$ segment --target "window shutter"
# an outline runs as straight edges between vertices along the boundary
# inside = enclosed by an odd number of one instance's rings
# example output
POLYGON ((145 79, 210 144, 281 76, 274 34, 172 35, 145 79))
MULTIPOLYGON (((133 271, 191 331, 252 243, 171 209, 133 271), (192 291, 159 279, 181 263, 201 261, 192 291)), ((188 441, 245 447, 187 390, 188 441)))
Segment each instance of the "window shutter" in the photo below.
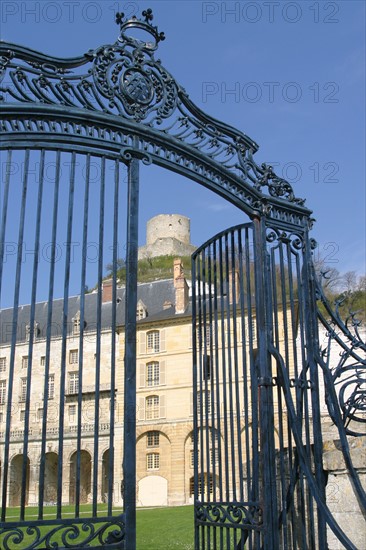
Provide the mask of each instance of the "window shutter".
POLYGON ((160 418, 165 418, 166 414, 165 400, 165 396, 163 395, 164 396, 160 396, 159 402, 160 406, 160 418))
POLYGON ((140 366, 140 387, 145 387, 146 381, 146 375, 145 377, 146 368, 144 363, 141 363, 140 366))
POLYGON ((166 383, 166 363, 165 361, 161 361, 159 367, 160 367, 159 374, 159 381, 160 385, 165 385, 166 383))
POLYGON ((162 329, 160 332, 160 351, 165 351, 165 329, 162 329))
POLYGON ((139 398, 138 411, 138 420, 144 420, 145 418, 145 398, 139 398))
POLYGON ((146 354, 146 336, 145 332, 140 332, 139 334, 140 350, 140 354, 146 354))
POLYGON ((237 321, 237 341, 240 342, 241 342, 242 335, 241 332, 241 325, 240 321, 237 321))
POLYGON ((193 392, 190 392, 190 415, 193 415, 193 392))

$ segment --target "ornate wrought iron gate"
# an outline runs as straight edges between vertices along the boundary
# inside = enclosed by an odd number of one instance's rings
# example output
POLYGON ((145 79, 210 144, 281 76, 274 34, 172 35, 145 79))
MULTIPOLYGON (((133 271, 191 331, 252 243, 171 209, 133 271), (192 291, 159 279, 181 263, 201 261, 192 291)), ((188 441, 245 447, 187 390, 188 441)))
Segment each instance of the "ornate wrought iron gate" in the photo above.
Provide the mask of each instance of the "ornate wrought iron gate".
MULTIPOLYGON (((10 349, 8 361, 1 363, 0 406, 5 419, 1 456, 1 504, 0 543, 5 548, 79 548, 88 547, 135 549, 136 455, 136 323, 139 162, 155 164, 187 176, 239 207, 252 221, 247 225, 229 230, 201 247, 194 256, 193 317, 195 356, 195 498, 196 548, 326 548, 326 522, 347 548, 353 548, 326 508, 321 460, 322 447, 319 410, 318 365, 332 375, 318 347, 314 276, 311 262, 310 213, 287 182, 277 177, 269 166, 257 164, 253 157, 258 147, 248 136, 202 113, 153 55, 164 35, 153 26, 151 10, 144 11, 142 20, 116 15, 121 34, 116 42, 72 59, 58 59, 16 45, 1 43, 2 150, 6 151, 2 210, 0 264, 3 296, 12 293, 9 308, 2 311, 2 343, 10 349), (126 292, 121 294, 115 281, 121 223, 126 224, 126 292), (97 293, 85 289, 89 240, 95 244, 97 293), (125 340, 124 396, 115 393, 117 377, 123 378, 116 347, 119 336, 125 340), (102 269, 110 246, 112 251, 111 282, 103 284, 102 269), (127 203, 125 219, 121 215, 122 173, 127 172, 127 203), (29 464, 29 449, 37 439, 42 447, 36 466, 29 464), (83 362, 87 345, 96 351, 93 365, 83 362), (33 434, 29 425, 31 414, 38 414, 39 430, 33 434), (147 33, 147 41, 134 39, 130 33, 136 28, 147 33), (77 451, 69 453, 66 438, 73 434, 77 451), (37 356, 37 337, 45 342, 45 355, 37 356), (73 421, 65 417, 66 402, 72 405, 73 421), (87 402, 90 406, 91 422, 83 423, 87 402), (46 516, 45 503, 56 505, 51 517, 46 516), (33 503, 36 517, 29 520, 27 508, 33 503), (75 236, 81 250, 78 262, 75 258, 75 236), (41 381, 37 381, 38 363, 44 368, 41 381), (32 388, 40 382, 43 390, 35 396, 32 388), (87 514, 82 516, 82 503, 90 503, 87 514), (110 309, 102 308, 104 291, 110 309), (8 219, 10 204, 17 215, 8 219), (15 387, 20 383, 19 399, 15 399, 15 387), (40 268, 45 253, 48 266, 40 268), (48 234, 46 251, 41 245, 48 234), (123 441, 123 453, 115 441, 123 441), (23 264, 28 253, 33 260, 23 264)), ((350 462, 337 395, 331 395, 332 413, 341 434, 347 462, 361 499, 362 489, 350 462)), ((344 418, 349 403, 342 399, 344 418)), ((352 347, 351 356, 363 363, 352 347)))
MULTIPOLYGON (((294 227, 290 220, 278 222, 266 216, 254 218, 253 223, 230 229, 204 244, 193 256, 193 300, 195 416, 196 464, 196 548, 266 548, 327 548, 327 524, 346 548, 356 548, 339 527, 327 508, 325 496, 326 478, 322 462, 321 389, 319 381, 319 350, 314 281, 311 257, 312 242, 309 238, 307 225, 294 227)), ((356 372, 353 381, 355 388, 352 416, 362 412, 361 395, 365 362, 359 356, 350 368, 356 372)), ((333 417, 340 431, 345 454, 349 458, 343 423, 333 417)), ((361 498, 365 497, 357 476, 349 460, 350 469, 361 498)), ((326 380, 326 393, 332 392, 333 380, 326 380)), ((335 394, 331 399, 332 409, 339 408, 335 394)), ((362 346, 362 342, 354 338, 354 347, 362 346)), ((348 408, 353 400, 349 395, 348 408)))

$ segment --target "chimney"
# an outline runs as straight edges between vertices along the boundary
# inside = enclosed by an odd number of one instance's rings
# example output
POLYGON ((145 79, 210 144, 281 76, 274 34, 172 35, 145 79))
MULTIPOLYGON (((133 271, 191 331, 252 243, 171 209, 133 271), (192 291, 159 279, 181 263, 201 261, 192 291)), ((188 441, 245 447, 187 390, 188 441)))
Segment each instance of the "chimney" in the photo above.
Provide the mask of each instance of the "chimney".
POLYGON ((180 314, 185 312, 188 306, 189 298, 189 288, 184 275, 183 265, 181 260, 182 259, 178 258, 174 260, 174 276, 175 298, 175 304, 176 314, 180 314))
POLYGON ((103 281, 102 286, 102 303, 111 302, 112 300, 113 281, 112 279, 108 279, 103 281))

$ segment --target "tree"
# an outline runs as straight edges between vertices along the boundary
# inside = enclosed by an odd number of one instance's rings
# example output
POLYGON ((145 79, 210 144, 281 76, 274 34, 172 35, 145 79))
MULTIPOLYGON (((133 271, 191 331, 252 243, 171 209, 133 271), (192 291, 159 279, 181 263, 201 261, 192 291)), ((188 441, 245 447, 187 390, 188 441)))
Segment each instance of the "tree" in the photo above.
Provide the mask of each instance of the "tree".
MULTIPOLYGON (((116 261, 116 264, 117 272, 122 269, 124 269, 126 265, 125 261, 126 260, 122 258, 118 258, 116 261)), ((113 263, 109 263, 106 265, 107 275, 112 275, 113 273, 113 263)))

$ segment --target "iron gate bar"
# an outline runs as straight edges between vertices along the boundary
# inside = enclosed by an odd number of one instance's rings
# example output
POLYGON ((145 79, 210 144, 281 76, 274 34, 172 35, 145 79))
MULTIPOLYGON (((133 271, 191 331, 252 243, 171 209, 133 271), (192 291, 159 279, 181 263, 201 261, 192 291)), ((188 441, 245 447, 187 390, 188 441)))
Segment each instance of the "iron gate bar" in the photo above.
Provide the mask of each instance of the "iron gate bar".
MULTIPOLYGON (((88 220, 89 210, 90 174, 90 154, 87 154, 86 159, 85 185, 84 198, 83 226, 82 247, 82 262, 81 271, 80 294, 80 306, 79 349, 78 393, 77 398, 77 432, 76 465, 75 509, 75 517, 79 517, 80 515, 81 463, 81 445, 82 431, 81 427, 82 421, 82 399, 83 377, 84 340, 85 310, 86 265, 87 253, 88 220)), ((98 279, 98 290, 100 284, 98 279)), ((101 254, 100 249, 98 254, 101 254)))
POLYGON ((66 249, 65 258, 64 290, 63 301, 62 326, 61 361, 60 393, 59 414, 59 424, 58 428, 59 432, 58 458, 57 485, 57 519, 62 519, 62 493, 63 483, 62 485, 64 455, 63 451, 64 439, 64 405, 63 398, 65 394, 66 364, 67 329, 68 315, 69 295, 71 250, 72 228, 74 208, 75 168, 76 153, 73 151, 71 159, 67 219, 66 249))
MULTIPOLYGON (((259 420, 261 428, 261 435, 260 444, 261 454, 269 458, 265 468, 262 463, 263 475, 263 507, 264 521, 268 529, 264 536, 263 545, 264 550, 270 550, 279 547, 279 542, 277 518, 277 502, 276 479, 274 459, 275 452, 273 428, 274 424, 272 384, 265 382, 262 386, 259 381, 259 420)), ((272 371, 268 346, 270 335, 272 314, 270 301, 271 297, 268 286, 268 267, 266 251, 263 245, 266 241, 266 228, 262 219, 254 218, 253 222, 254 228, 254 274, 256 285, 256 292, 255 301, 256 307, 258 362, 258 376, 264 380, 272 380, 272 371)))
MULTIPOLYGON (((115 414, 116 368, 116 341, 115 337, 117 324, 116 317, 117 291, 117 270, 118 248, 118 230, 119 208, 119 163, 116 159, 114 167, 114 201, 113 224, 113 239, 112 266, 113 270, 112 279, 112 304, 115 304, 112 308, 112 315, 111 326, 112 330, 111 347, 111 380, 110 403, 110 426, 114 425, 115 414)), ((111 429, 109 440, 109 468, 108 491, 108 515, 112 516, 113 493, 114 473, 114 443, 115 437, 114 430, 111 429)))
POLYGON ((14 296, 12 329, 11 346, 9 370, 9 383, 7 401, 7 407, 5 439, 3 467, 4 471, 3 476, 2 507, 2 521, 5 521, 8 477, 8 468, 10 444, 10 431, 11 411, 13 395, 13 382, 15 359, 15 351, 17 331, 19 298, 20 285, 22 250, 24 233, 25 208, 27 192, 27 183, 29 159, 29 150, 26 150, 24 168, 22 191, 19 229, 18 240, 18 248, 16 266, 15 289, 14 296))
MULTIPOLYGON (((104 224, 105 179, 105 157, 101 157, 101 173, 99 221, 99 239, 98 262, 98 281, 97 304, 97 320, 96 343, 95 387, 95 404, 94 427, 94 450, 93 473, 93 499, 92 506, 93 516, 97 516, 97 509, 98 471, 97 467, 98 461, 99 441, 99 401, 100 379, 100 366, 101 344, 101 320, 103 274, 104 224)), ((114 303, 111 308, 115 307, 114 303)))
POLYGON ((128 526, 126 530, 125 545, 126 550, 135 550, 136 546, 136 453, 135 444, 130 444, 136 441, 136 321, 137 299, 138 217, 139 187, 139 160, 132 158, 128 163, 128 194, 127 219, 126 279, 126 310, 125 333, 125 396, 124 405, 125 409, 124 420, 124 457, 123 461, 124 483, 124 501, 125 521, 128 526))
POLYGON ((44 412, 42 420, 41 454, 40 463, 39 505, 39 512, 38 519, 43 520, 43 512, 44 494, 45 488, 44 484, 45 476, 46 432, 47 428, 48 400, 49 382, 51 343, 51 333, 53 306, 55 271, 56 247, 56 239, 58 212, 59 186, 60 184, 60 158, 61 154, 58 150, 56 154, 55 178, 52 220, 51 243, 49 286, 47 309, 46 342, 45 362, 44 399, 44 412))
MULTIPOLYGON (((37 203, 35 238, 35 244, 32 279, 31 300, 29 336, 29 342, 27 368, 27 387, 26 394, 25 417, 24 427, 25 433, 23 448, 22 480, 21 485, 21 502, 20 519, 24 522, 25 516, 26 488, 27 478, 28 454, 28 443, 29 425, 32 372, 33 345, 34 341, 35 317, 35 311, 38 267, 40 242, 40 230, 41 218, 42 200, 44 180, 44 169, 45 151, 41 149, 41 155, 39 171, 39 181, 37 203)), ((29 155, 28 160, 29 163, 29 155)))
POLYGON ((8 203, 9 197, 10 175, 10 168, 12 160, 12 150, 8 148, 5 170, 5 182, 3 200, 2 218, 1 222, 0 245, 0 295, 1 297, 2 286, 3 264, 5 248, 5 238, 7 217, 8 203))
MULTIPOLYGON (((304 279, 303 289, 304 295, 303 299, 308 310, 313 313, 306 318, 305 331, 307 334, 307 340, 309 363, 309 370, 311 382, 315 388, 319 388, 318 367, 316 360, 316 347, 319 346, 318 339, 317 317, 314 313, 316 309, 315 291, 312 267, 311 250, 311 241, 306 233, 304 241, 304 248, 307 253, 305 259, 303 267, 304 273, 304 279)), ((323 465, 322 457, 323 451, 323 442, 320 417, 320 408, 319 391, 311 391, 311 401, 313 413, 312 418, 313 426, 316 442, 314 446, 314 453, 315 473, 318 489, 321 493, 324 502, 326 501, 323 465)), ((326 525, 324 517, 318 512, 318 521, 319 543, 326 544, 326 525)))

